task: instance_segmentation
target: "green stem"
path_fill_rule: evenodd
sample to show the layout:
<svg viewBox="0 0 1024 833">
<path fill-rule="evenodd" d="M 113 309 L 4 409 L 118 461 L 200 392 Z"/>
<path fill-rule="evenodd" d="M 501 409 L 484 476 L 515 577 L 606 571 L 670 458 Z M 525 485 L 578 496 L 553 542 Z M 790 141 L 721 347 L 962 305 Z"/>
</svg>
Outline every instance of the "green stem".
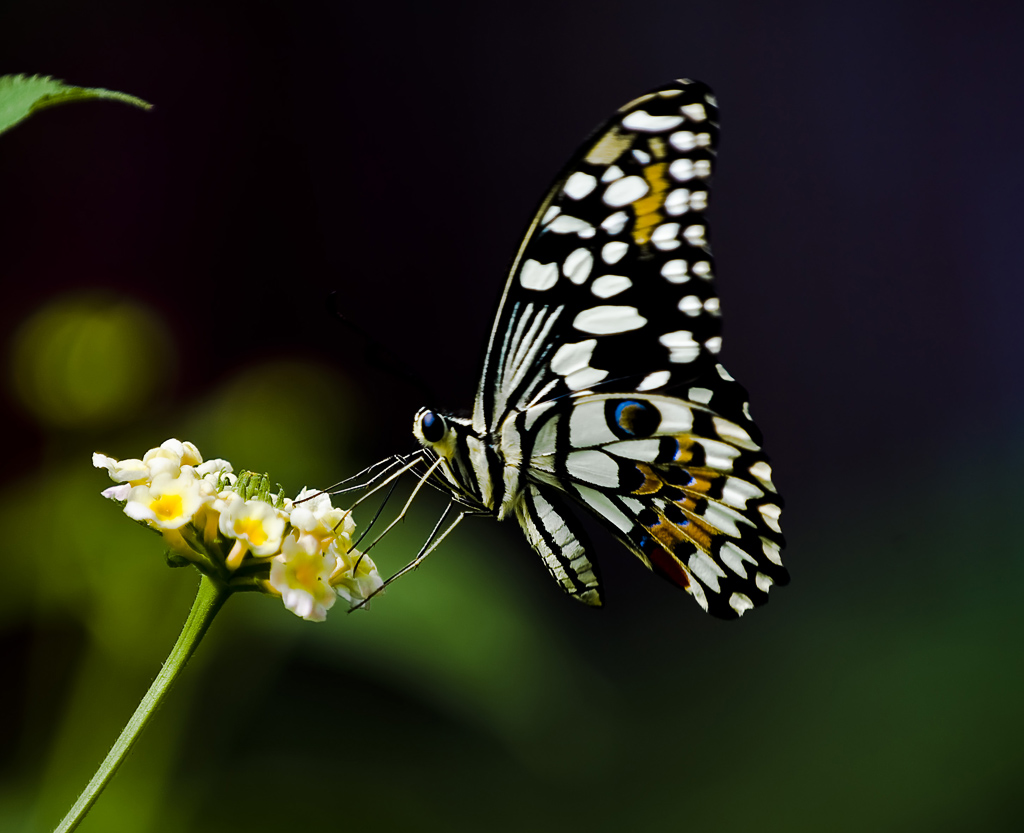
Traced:
<svg viewBox="0 0 1024 833">
<path fill-rule="evenodd" d="M 129 751 L 182 671 L 223 604 L 232 591 L 203 573 L 197 595 L 182 631 L 161 670 L 101 765 L 74 805 L 55 830 L 55 833 L 69 833 L 77 827 L 126 757 Z"/>
</svg>

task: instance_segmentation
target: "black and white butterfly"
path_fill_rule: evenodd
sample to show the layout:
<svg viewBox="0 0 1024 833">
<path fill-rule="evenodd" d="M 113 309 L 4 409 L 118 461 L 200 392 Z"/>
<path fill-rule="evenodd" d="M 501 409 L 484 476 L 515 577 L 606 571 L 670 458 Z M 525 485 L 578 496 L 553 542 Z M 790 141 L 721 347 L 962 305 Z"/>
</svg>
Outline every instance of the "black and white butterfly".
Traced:
<svg viewBox="0 0 1024 833">
<path fill-rule="evenodd" d="M 422 408 L 415 417 L 414 434 L 423 447 L 417 459 L 431 463 L 430 477 L 440 476 L 461 511 L 454 523 L 473 513 L 516 520 L 560 587 L 589 606 L 602 604 L 599 579 L 581 523 L 566 507 L 574 504 L 592 512 L 643 564 L 689 592 L 708 613 L 731 619 L 766 601 L 770 586 L 789 582 L 779 555 L 784 543 L 779 524 L 781 505 L 744 390 L 716 360 L 721 347 L 720 316 L 705 216 L 718 139 L 717 104 L 707 85 L 680 79 L 627 103 L 582 145 L 542 201 L 514 260 L 491 332 L 471 419 Z M 434 537 L 408 569 L 416 565 L 453 527 Z"/>
</svg>

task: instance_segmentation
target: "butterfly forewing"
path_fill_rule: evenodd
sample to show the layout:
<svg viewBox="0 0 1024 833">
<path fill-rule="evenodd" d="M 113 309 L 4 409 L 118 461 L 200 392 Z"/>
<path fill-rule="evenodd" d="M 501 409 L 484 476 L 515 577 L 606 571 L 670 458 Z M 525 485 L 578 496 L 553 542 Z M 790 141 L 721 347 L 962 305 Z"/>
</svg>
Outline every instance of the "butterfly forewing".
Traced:
<svg viewBox="0 0 1024 833">
<path fill-rule="evenodd" d="M 705 216 L 718 133 L 717 109 L 709 88 L 697 82 L 677 81 L 632 101 L 593 134 L 561 174 L 542 203 L 510 271 L 489 343 L 474 413 L 474 427 L 481 432 L 495 429 L 508 411 L 598 385 L 603 391 L 654 390 L 694 377 L 713 360 L 721 345 L 718 301 L 713 286 L 714 265 L 708 248 Z"/>
</svg>

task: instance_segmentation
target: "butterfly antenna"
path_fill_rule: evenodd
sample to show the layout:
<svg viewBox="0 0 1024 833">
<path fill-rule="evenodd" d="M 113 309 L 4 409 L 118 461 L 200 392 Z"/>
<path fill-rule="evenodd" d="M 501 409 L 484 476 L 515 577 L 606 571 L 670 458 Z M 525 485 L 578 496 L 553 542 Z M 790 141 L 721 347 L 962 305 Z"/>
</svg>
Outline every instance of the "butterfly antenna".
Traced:
<svg viewBox="0 0 1024 833">
<path fill-rule="evenodd" d="M 424 461 L 421 452 L 415 452 L 407 457 L 398 459 L 398 463 L 404 463 L 398 470 L 393 472 L 354 502 L 348 511 L 350 512 L 363 502 L 385 486 L 394 481 Z M 382 473 L 360 488 L 365 488 L 379 480 L 386 472 Z M 350 491 L 347 489 L 339 491 Z"/>
<path fill-rule="evenodd" d="M 337 319 L 341 323 L 355 333 L 364 345 L 364 360 L 368 366 L 380 369 L 393 377 L 414 387 L 421 395 L 424 402 L 436 401 L 435 392 L 419 373 L 407 364 L 381 341 L 368 331 L 342 313 L 338 300 L 338 294 L 335 290 L 329 294 L 327 300 L 328 309 Z"/>
</svg>

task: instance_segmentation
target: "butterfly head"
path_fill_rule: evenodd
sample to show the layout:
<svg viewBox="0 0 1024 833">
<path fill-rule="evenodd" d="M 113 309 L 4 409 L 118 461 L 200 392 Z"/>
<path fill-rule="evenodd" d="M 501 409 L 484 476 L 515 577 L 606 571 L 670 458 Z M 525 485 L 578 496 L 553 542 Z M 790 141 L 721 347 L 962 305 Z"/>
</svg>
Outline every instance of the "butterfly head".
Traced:
<svg viewBox="0 0 1024 833">
<path fill-rule="evenodd" d="M 413 432 L 417 440 L 425 447 L 444 457 L 451 457 L 454 444 L 454 432 L 450 422 L 441 414 L 427 408 L 421 408 L 417 413 L 414 419 Z"/>
<path fill-rule="evenodd" d="M 447 481 L 447 486 L 456 494 L 456 500 L 475 509 L 497 512 L 493 485 L 487 470 L 493 465 L 498 465 L 496 454 L 474 430 L 470 418 L 441 413 L 422 407 L 414 417 L 413 434 L 427 452 L 427 460 L 433 455 L 440 459 L 439 475 Z"/>
</svg>

